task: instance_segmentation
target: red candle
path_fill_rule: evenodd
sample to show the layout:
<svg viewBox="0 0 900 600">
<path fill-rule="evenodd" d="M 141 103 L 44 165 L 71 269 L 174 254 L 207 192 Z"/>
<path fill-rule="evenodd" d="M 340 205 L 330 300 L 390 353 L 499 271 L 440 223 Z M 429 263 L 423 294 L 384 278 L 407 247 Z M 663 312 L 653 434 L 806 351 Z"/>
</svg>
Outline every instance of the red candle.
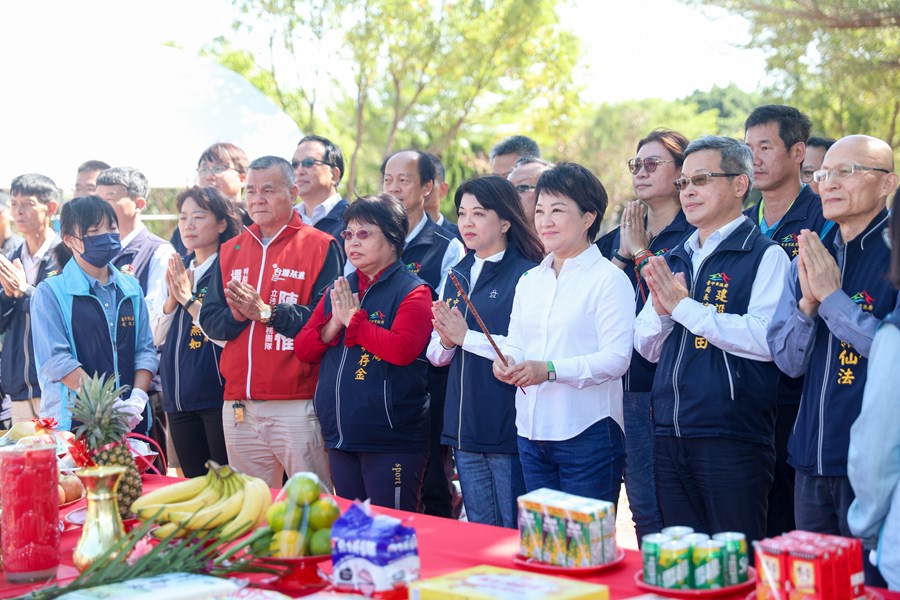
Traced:
<svg viewBox="0 0 900 600">
<path fill-rule="evenodd" d="M 56 448 L 52 445 L 18 445 L 0 449 L 0 488 L 2 492 L 2 535 L 3 567 L 7 580 L 15 582 L 30 582 L 46 580 L 55 576 L 60 562 L 60 541 L 58 495 L 57 487 L 58 478 Z"/>
</svg>

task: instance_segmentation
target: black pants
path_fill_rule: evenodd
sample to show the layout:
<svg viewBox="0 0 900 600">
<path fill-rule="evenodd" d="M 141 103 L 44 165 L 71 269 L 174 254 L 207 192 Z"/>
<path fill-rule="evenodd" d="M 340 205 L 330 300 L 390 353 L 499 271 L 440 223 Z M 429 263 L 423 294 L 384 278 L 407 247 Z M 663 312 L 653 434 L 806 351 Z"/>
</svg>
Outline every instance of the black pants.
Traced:
<svg viewBox="0 0 900 600">
<path fill-rule="evenodd" d="M 436 367 L 429 365 L 427 389 L 430 395 L 430 415 L 429 448 L 421 499 L 425 514 L 455 519 L 450 479 L 453 471 L 452 452 L 448 446 L 441 445 L 440 441 L 443 428 L 443 416 L 449 367 Z"/>
<path fill-rule="evenodd" d="M 797 472 L 795 482 L 795 501 L 797 528 L 814 532 L 849 537 L 853 537 L 847 518 L 850 506 L 855 498 L 855 493 L 847 477 L 828 477 L 812 476 Z M 868 551 L 873 548 L 864 548 L 863 562 L 866 584 L 870 586 L 887 587 L 887 583 L 876 567 L 868 559 Z"/>
<path fill-rule="evenodd" d="M 775 458 L 774 446 L 721 438 L 683 438 L 655 436 L 656 481 L 664 526 L 683 525 L 693 527 L 696 531 L 712 535 L 719 532 L 732 531 L 744 533 L 748 542 L 748 551 L 752 551 L 751 541 L 765 538 L 768 491 L 772 483 Z"/>
<path fill-rule="evenodd" d="M 773 537 L 795 529 L 794 504 L 794 483 L 795 473 L 793 468 L 787 462 L 788 455 L 787 446 L 790 435 L 799 410 L 799 404 L 777 405 L 775 437 L 775 466 L 773 483 L 769 493 L 766 533 L 767 537 Z"/>
<path fill-rule="evenodd" d="M 336 494 L 342 498 L 364 500 L 368 497 L 374 505 L 420 513 L 420 497 L 426 460 L 426 450 L 410 453 L 351 452 L 329 449 L 328 453 L 331 472 Z"/>
<path fill-rule="evenodd" d="M 206 474 L 207 470 L 205 463 L 211 459 L 221 465 L 228 464 L 228 459 L 224 437 L 221 408 L 203 410 L 168 413 L 169 429 L 181 467 L 186 477 L 196 477 Z"/>
</svg>

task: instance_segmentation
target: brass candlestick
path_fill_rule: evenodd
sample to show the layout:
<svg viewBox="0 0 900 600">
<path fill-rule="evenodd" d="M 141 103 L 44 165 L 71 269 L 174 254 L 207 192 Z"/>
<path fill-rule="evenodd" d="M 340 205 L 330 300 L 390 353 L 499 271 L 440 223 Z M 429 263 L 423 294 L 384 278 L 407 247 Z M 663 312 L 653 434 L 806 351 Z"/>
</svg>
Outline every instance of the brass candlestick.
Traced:
<svg viewBox="0 0 900 600">
<path fill-rule="evenodd" d="M 84 484 L 87 495 L 87 512 L 81 536 L 73 553 L 73 562 L 78 571 L 83 571 L 124 537 L 125 533 L 117 502 L 117 489 L 120 479 L 127 469 L 123 466 L 103 466 L 78 470 L 76 474 Z M 115 558 L 114 554 L 108 558 Z"/>
</svg>

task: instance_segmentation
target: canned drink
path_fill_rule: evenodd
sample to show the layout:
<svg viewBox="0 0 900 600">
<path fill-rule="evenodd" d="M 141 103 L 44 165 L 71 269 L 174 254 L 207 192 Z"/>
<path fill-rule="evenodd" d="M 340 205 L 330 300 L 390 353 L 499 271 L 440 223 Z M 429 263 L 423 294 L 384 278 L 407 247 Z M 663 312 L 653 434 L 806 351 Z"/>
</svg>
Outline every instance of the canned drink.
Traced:
<svg viewBox="0 0 900 600">
<path fill-rule="evenodd" d="M 644 582 L 650 585 L 661 586 L 659 579 L 659 568 L 660 546 L 666 542 L 672 541 L 672 537 L 661 533 L 643 535 L 641 546 L 643 561 Z"/>
<path fill-rule="evenodd" d="M 710 536 L 706 534 L 702 533 L 692 533 L 680 538 L 680 539 L 689 543 L 692 548 L 698 543 L 710 540 Z"/>
<path fill-rule="evenodd" d="M 670 589 L 690 589 L 690 575 L 691 549 L 689 544 L 681 540 L 673 540 L 660 544 L 659 565 L 657 579 L 659 587 Z"/>
<path fill-rule="evenodd" d="M 674 540 L 678 540 L 685 536 L 689 535 L 694 533 L 694 529 L 690 527 L 686 526 L 673 526 L 662 529 L 661 533 L 668 535 Z"/>
<path fill-rule="evenodd" d="M 724 587 L 724 575 L 723 571 L 725 542 L 717 540 L 708 539 L 694 543 L 692 550 L 692 556 L 691 560 L 693 589 L 716 589 Z"/>
<path fill-rule="evenodd" d="M 746 537 L 743 533 L 737 532 L 722 532 L 712 536 L 712 539 L 724 542 L 725 544 L 723 556 L 724 580 L 724 585 L 729 586 L 736 585 L 747 581 L 748 577 L 748 558 Z"/>
</svg>

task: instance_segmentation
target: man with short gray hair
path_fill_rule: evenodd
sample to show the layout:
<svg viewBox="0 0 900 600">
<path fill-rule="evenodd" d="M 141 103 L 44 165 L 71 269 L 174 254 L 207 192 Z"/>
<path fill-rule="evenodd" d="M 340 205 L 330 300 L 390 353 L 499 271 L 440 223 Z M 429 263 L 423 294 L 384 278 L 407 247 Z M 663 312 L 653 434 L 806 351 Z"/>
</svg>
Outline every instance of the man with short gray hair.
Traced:
<svg viewBox="0 0 900 600">
<path fill-rule="evenodd" d="M 250 163 L 245 186 L 248 212 L 253 224 L 220 247 L 219 268 L 214 271 L 199 313 L 199 324 L 210 339 L 227 340 L 219 365 L 225 380 L 223 420 L 229 463 L 244 472 L 263 479 L 271 487 L 281 487 L 283 474 L 305 471 L 316 473 L 329 490 L 331 482 L 324 443 L 312 401 L 318 378 L 318 366 L 299 362 L 293 351 L 294 338 L 305 325 L 328 286 L 342 273 L 342 257 L 334 237 L 303 222 L 293 205 L 298 193 L 291 164 L 279 157 L 265 156 Z"/>
<path fill-rule="evenodd" d="M 540 149 L 537 143 L 529 137 L 521 135 L 515 135 L 503 139 L 492 148 L 489 155 L 492 174 L 507 178 L 514 168 L 517 159 L 523 156 L 532 156 L 540 158 L 541 154 Z"/>
<path fill-rule="evenodd" d="M 110 262 L 122 272 L 137 278 L 145 297 L 150 322 L 154 323 L 160 318 L 168 292 L 165 277 L 169 259 L 177 251 L 170 243 L 151 233 L 142 222 L 142 214 L 146 207 L 151 188 L 145 175 L 134 167 L 114 167 L 102 171 L 97 178 L 96 194 L 109 203 L 116 213 L 122 250 Z M 167 448 L 166 417 L 162 400 L 162 388 L 158 373 L 154 373 L 148 392 L 149 407 L 135 432 L 149 435 L 158 442 L 163 449 Z"/>
<path fill-rule="evenodd" d="M 656 482 L 664 526 L 686 525 L 702 532 L 738 531 L 745 534 L 749 542 L 765 536 L 768 491 L 773 479 L 774 459 L 775 396 L 779 374 L 765 341 L 765 333 L 780 296 L 789 262 L 784 252 L 740 212 L 753 182 L 753 156 L 746 144 L 730 138 L 708 136 L 694 141 L 686 148 L 681 177 L 675 183 L 687 221 L 698 229 L 663 257 L 647 256 L 638 266 L 652 293 L 635 321 L 635 348 L 649 361 L 658 363 L 652 389 L 655 442 Z"/>
</svg>

